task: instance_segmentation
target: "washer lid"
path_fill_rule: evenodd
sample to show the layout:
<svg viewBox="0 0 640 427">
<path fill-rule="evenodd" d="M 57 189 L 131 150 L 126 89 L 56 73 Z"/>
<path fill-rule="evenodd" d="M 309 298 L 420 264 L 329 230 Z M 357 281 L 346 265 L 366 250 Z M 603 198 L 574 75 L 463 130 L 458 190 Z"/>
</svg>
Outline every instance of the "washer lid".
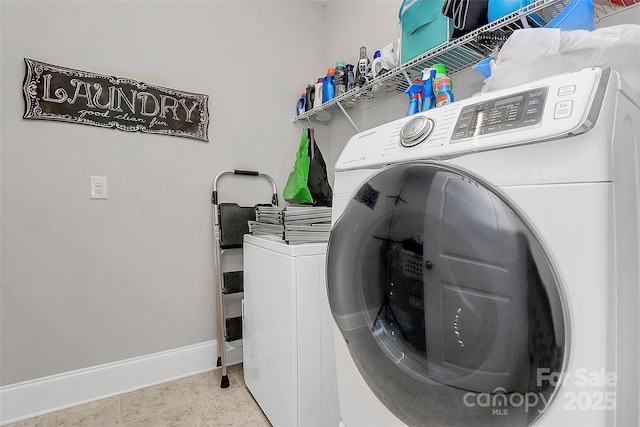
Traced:
<svg viewBox="0 0 640 427">
<path fill-rule="evenodd" d="M 528 225 L 514 208 L 496 193 L 463 172 L 430 163 L 407 163 L 387 167 L 371 178 L 356 191 L 332 231 L 328 249 L 327 266 L 328 295 L 332 313 L 360 373 L 380 401 L 407 425 L 530 425 L 550 403 L 557 385 L 538 380 L 538 373 L 561 373 L 566 352 L 563 305 L 552 263 Z"/>
</svg>

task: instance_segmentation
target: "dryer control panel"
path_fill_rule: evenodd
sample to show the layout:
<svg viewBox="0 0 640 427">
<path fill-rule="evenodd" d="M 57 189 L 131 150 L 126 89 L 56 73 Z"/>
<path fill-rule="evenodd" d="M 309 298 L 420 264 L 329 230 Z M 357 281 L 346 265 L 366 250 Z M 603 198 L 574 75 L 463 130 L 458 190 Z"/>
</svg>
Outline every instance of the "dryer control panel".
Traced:
<svg viewBox="0 0 640 427">
<path fill-rule="evenodd" d="M 363 168 L 375 168 L 392 163 L 416 160 L 441 159 L 460 156 L 477 152 L 504 148 L 561 138 L 587 131 L 596 122 L 611 70 L 593 67 L 549 77 L 543 80 L 486 93 L 396 120 L 357 134 L 350 139 L 336 163 L 336 171 Z"/>
</svg>

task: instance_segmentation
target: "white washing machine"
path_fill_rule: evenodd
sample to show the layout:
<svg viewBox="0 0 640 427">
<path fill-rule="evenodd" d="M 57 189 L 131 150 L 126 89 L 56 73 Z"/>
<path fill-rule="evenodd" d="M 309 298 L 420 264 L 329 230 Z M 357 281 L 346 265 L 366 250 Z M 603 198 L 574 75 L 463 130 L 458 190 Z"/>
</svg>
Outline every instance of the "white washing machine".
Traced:
<svg viewBox="0 0 640 427">
<path fill-rule="evenodd" d="M 640 345 L 640 97 L 615 71 L 605 68 L 589 68 L 501 91 L 492 92 L 397 120 L 351 137 L 336 165 L 333 225 L 327 258 L 327 293 L 336 328 L 335 339 L 339 397 L 343 426 L 362 426 L 639 426 Z"/>
</svg>

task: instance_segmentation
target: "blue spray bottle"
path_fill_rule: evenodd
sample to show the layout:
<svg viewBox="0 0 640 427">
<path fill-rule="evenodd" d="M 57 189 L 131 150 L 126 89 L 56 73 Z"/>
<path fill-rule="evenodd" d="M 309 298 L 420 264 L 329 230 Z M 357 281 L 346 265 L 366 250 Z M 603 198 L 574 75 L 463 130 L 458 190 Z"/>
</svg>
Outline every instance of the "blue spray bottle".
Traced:
<svg viewBox="0 0 640 427">
<path fill-rule="evenodd" d="M 433 83 L 435 79 L 436 75 L 436 69 L 432 68 L 428 68 L 422 71 L 423 95 L 421 111 L 425 111 L 435 107 L 436 105 L 436 96 L 433 89 Z"/>
<path fill-rule="evenodd" d="M 409 104 L 407 112 L 407 117 L 420 111 L 419 106 L 420 108 L 419 97 L 420 99 L 420 94 L 422 90 L 422 85 L 412 84 L 405 92 L 409 97 Z"/>
</svg>

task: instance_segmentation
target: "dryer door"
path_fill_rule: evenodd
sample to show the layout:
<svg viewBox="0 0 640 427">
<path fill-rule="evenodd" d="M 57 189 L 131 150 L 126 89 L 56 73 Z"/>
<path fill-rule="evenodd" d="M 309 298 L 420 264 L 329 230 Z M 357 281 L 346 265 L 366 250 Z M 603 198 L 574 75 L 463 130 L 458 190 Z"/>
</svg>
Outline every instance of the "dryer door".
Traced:
<svg viewBox="0 0 640 427">
<path fill-rule="evenodd" d="M 359 371 L 376 396 L 400 419 L 410 425 L 482 425 L 530 425 L 549 403 L 555 390 L 554 384 L 539 379 L 550 373 L 561 373 L 565 354 L 565 318 L 559 288 L 552 264 L 532 230 L 514 208 L 494 191 L 463 172 L 431 163 L 409 163 L 391 166 L 378 173 L 358 189 L 332 230 L 328 251 L 327 274 L 329 301 L 334 318 Z"/>
</svg>

